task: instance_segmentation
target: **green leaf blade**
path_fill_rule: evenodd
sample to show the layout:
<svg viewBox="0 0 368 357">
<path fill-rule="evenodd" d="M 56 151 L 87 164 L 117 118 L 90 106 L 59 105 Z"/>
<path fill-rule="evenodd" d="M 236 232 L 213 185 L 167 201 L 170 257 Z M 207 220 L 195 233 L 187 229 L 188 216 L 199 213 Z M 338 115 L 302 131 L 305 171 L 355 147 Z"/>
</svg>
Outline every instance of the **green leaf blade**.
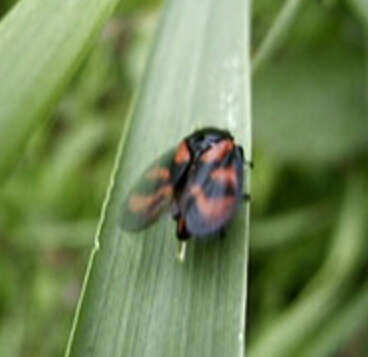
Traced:
<svg viewBox="0 0 368 357">
<path fill-rule="evenodd" d="M 182 265 L 176 258 L 175 228 L 172 220 L 163 218 L 151 228 L 139 234 L 129 234 L 120 230 L 118 225 L 122 200 L 147 165 L 162 153 L 176 145 L 181 138 L 200 127 L 213 126 L 230 129 L 239 143 L 243 145 L 247 159 L 250 159 L 250 122 L 249 1 L 233 1 L 231 8 L 225 0 L 210 0 L 199 2 L 174 0 L 169 2 L 142 89 L 130 121 L 126 126 L 127 137 L 122 139 L 121 152 L 118 156 L 116 170 L 102 217 L 95 250 L 87 273 L 86 284 L 67 352 L 68 356 L 209 356 L 242 356 L 244 352 L 247 253 L 248 249 L 248 207 L 242 208 L 230 229 L 226 240 L 206 243 L 189 242 L 185 261 Z M 249 189 L 249 174 L 246 182 Z"/>
<path fill-rule="evenodd" d="M 0 24 L 0 153 L 0 180 L 4 178 L 20 157 L 23 149 L 31 133 L 41 123 L 82 59 L 86 50 L 91 44 L 94 37 L 112 11 L 118 0 L 104 0 L 80 1 L 34 0 L 19 2 Z"/>
</svg>

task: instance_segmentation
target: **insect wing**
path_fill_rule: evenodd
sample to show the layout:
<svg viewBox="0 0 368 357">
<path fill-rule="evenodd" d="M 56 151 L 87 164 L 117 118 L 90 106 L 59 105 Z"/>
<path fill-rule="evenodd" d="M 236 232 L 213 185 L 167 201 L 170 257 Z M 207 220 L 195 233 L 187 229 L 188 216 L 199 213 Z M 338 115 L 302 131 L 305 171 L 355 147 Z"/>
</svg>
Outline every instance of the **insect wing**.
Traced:
<svg viewBox="0 0 368 357">
<path fill-rule="evenodd" d="M 198 237 L 211 235 L 220 232 L 223 227 L 232 219 L 242 197 L 243 181 L 243 160 L 240 148 L 236 147 L 223 158 L 219 161 L 207 162 L 199 161 L 194 170 L 189 174 L 189 178 L 180 200 L 180 209 L 185 218 L 187 229 L 190 233 Z"/>
<path fill-rule="evenodd" d="M 131 231 L 138 231 L 148 227 L 169 207 L 173 197 L 173 192 L 174 188 L 171 176 L 172 176 L 171 169 L 172 163 L 175 156 L 175 150 L 171 150 L 163 155 L 150 166 L 143 174 L 139 181 L 133 188 L 129 194 L 123 205 L 121 226 L 124 230 Z"/>
<path fill-rule="evenodd" d="M 169 208 L 174 196 L 175 185 L 185 173 L 188 166 L 190 158 L 185 158 L 183 144 L 181 144 L 178 149 L 174 149 L 164 154 L 151 165 L 143 174 L 141 178 L 131 191 L 124 203 L 122 213 L 121 226 L 124 230 L 131 231 L 138 231 L 146 228 L 156 221 L 162 213 Z"/>
</svg>

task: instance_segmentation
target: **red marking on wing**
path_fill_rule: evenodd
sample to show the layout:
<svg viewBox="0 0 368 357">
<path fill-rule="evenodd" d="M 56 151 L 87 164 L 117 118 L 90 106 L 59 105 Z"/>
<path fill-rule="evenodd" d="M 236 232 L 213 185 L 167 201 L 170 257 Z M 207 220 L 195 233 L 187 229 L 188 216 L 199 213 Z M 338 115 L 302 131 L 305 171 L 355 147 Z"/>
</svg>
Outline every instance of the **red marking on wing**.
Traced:
<svg viewBox="0 0 368 357">
<path fill-rule="evenodd" d="M 213 170 L 211 174 L 211 178 L 216 181 L 218 181 L 223 184 L 230 185 L 235 188 L 236 188 L 237 184 L 237 178 L 236 167 L 233 165 L 226 168 L 220 168 Z"/>
<path fill-rule="evenodd" d="M 148 171 L 148 172 L 146 175 L 147 178 L 151 180 L 161 179 L 164 180 L 169 180 L 171 177 L 171 173 L 169 169 L 168 168 L 156 167 L 155 167 Z"/>
<path fill-rule="evenodd" d="M 134 214 L 139 212 L 153 207 L 159 203 L 165 198 L 170 198 L 173 193 L 173 187 L 170 185 L 165 185 L 158 190 L 155 194 L 149 195 L 134 195 L 130 197 L 129 202 L 129 208 Z"/>
<path fill-rule="evenodd" d="M 207 220 L 212 221 L 216 221 L 228 215 L 228 214 L 233 208 L 236 202 L 236 197 L 227 195 L 227 196 L 211 198 L 206 196 L 202 189 L 200 185 L 193 185 L 190 190 L 191 195 L 193 195 L 196 199 L 196 204 L 200 212 Z"/>
<path fill-rule="evenodd" d="M 234 144 L 232 140 L 230 139 L 226 139 L 217 143 L 211 147 L 211 148 L 204 152 L 204 153 L 201 157 L 201 161 L 208 163 L 215 161 L 219 161 L 223 159 L 226 155 L 234 150 Z"/>
<path fill-rule="evenodd" d="M 188 148 L 187 144 L 184 140 L 179 146 L 179 147 L 176 153 L 174 161 L 178 164 L 182 164 L 189 161 L 191 157 L 190 152 Z"/>
</svg>

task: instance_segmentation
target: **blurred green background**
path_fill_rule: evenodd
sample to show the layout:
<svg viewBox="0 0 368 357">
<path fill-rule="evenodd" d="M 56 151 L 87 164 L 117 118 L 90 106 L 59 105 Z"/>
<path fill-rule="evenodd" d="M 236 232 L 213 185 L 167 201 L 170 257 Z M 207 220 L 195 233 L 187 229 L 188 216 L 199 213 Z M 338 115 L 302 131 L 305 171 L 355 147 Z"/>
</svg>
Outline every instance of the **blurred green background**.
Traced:
<svg viewBox="0 0 368 357">
<path fill-rule="evenodd" d="M 367 113 L 368 26 L 354 1 L 305 1 L 280 48 L 268 63 L 259 67 L 253 76 L 254 171 L 252 177 L 252 209 L 247 341 L 250 356 L 368 356 L 368 246 L 367 242 L 368 200 L 368 136 Z M 60 100 L 50 119 L 33 137 L 21 161 L 0 190 L 0 356 L 62 356 L 64 351 L 105 192 L 107 187 L 119 138 L 132 96 L 141 79 L 147 54 L 159 17 L 161 1 L 123 1 L 100 35 L 97 43 Z M 255 53 L 283 5 L 282 0 L 259 0 L 253 2 L 252 45 Z M 15 1 L 8 0 L 0 2 L 0 19 L 8 12 Z"/>
</svg>

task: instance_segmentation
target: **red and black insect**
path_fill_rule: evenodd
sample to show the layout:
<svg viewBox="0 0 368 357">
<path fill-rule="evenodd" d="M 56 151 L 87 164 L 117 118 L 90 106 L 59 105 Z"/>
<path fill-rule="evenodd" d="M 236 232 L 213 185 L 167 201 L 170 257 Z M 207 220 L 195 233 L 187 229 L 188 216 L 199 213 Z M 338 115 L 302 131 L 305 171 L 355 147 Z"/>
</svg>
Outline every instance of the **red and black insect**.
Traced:
<svg viewBox="0 0 368 357">
<path fill-rule="evenodd" d="M 243 170 L 244 160 L 242 147 L 235 144 L 232 135 L 227 131 L 214 128 L 206 128 L 195 132 L 185 138 L 176 149 L 172 150 L 165 154 L 156 161 L 145 171 L 142 178 L 133 189 L 125 202 L 122 217 L 122 228 L 129 231 L 139 231 L 149 226 L 166 210 L 171 209 L 172 215 L 177 222 L 177 236 L 179 240 L 185 240 L 193 236 L 197 238 L 209 237 L 224 233 L 224 229 L 233 217 L 242 199 L 250 197 L 243 193 Z"/>
</svg>

